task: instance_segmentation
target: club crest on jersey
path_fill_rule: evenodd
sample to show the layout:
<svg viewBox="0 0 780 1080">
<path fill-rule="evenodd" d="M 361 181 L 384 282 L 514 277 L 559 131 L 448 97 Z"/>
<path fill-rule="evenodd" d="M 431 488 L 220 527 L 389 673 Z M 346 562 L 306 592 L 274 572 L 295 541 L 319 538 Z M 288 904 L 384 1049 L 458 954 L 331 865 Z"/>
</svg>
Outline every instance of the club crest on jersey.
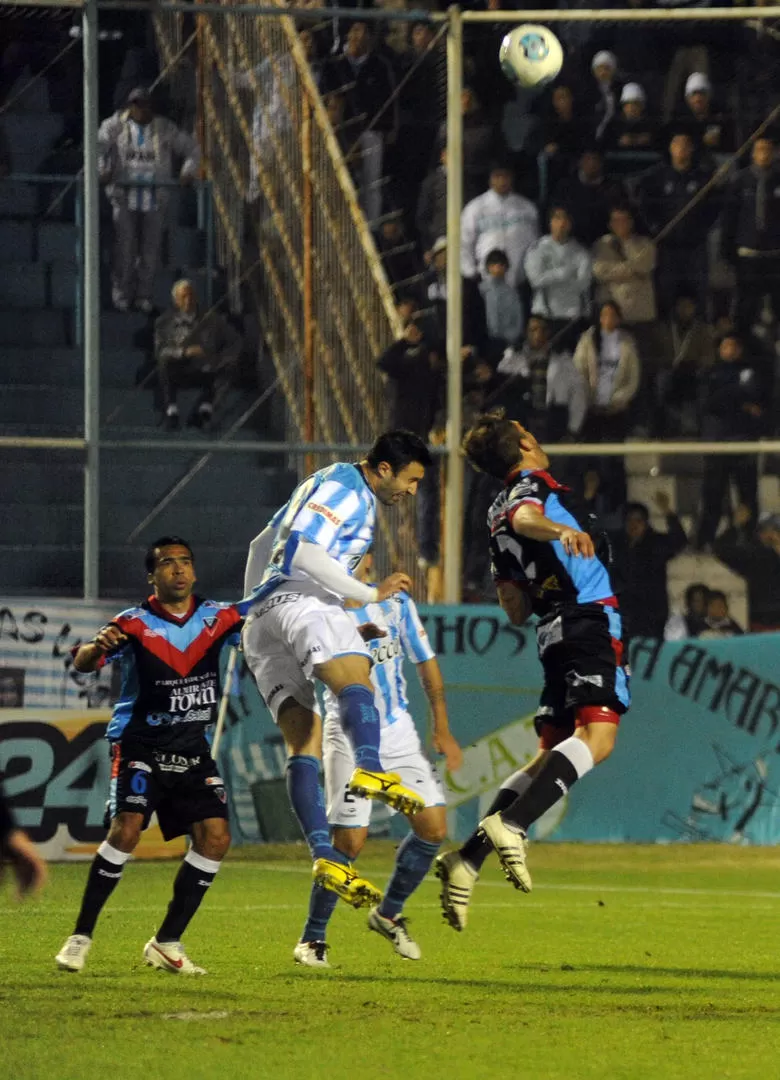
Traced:
<svg viewBox="0 0 780 1080">
<path fill-rule="evenodd" d="M 218 621 L 217 616 L 207 616 L 203 618 L 203 622 L 209 632 L 209 633 L 213 633 Z"/>
</svg>

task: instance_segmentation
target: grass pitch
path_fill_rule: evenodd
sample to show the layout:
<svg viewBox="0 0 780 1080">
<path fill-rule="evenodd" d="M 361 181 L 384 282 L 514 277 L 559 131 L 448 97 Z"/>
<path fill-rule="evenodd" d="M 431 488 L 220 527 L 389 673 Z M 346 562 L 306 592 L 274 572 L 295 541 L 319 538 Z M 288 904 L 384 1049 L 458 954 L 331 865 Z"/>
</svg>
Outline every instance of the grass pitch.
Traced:
<svg viewBox="0 0 780 1080">
<path fill-rule="evenodd" d="M 780 1078 L 780 856 L 775 850 L 693 846 L 659 847 L 535 845 L 530 854 L 536 889 L 529 897 L 515 892 L 491 865 L 477 886 L 469 929 L 460 936 L 441 922 L 437 902 L 438 882 L 429 878 L 409 904 L 412 929 L 425 954 L 420 962 L 403 961 L 365 925 L 366 914 L 340 906 L 331 926 L 331 972 L 296 969 L 290 956 L 305 917 L 309 867 L 301 849 L 271 851 L 253 858 L 239 851 L 229 859 L 186 937 L 189 954 L 211 972 L 203 979 L 185 979 L 144 968 L 139 956 L 165 908 L 176 867 L 170 863 L 132 863 L 104 913 L 86 969 L 80 976 L 57 972 L 51 959 L 71 929 L 87 870 L 82 863 L 52 867 L 52 880 L 44 898 L 22 907 L 0 897 L 0 1076 L 13 1080 L 240 1080 L 258 1077 L 398 1080 L 525 1077 L 534 1080 L 694 1080 Z M 374 844 L 361 864 L 365 873 L 383 885 L 393 859 L 390 845 Z"/>
</svg>

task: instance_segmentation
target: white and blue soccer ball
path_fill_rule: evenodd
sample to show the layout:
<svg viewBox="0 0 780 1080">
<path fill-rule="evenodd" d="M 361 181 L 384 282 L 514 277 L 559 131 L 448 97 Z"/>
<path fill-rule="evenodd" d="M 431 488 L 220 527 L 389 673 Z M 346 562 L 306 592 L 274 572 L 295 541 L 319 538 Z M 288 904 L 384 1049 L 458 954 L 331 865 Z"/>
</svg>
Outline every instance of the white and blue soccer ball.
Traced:
<svg viewBox="0 0 780 1080">
<path fill-rule="evenodd" d="M 560 72 L 564 57 L 563 50 L 559 40 L 547 27 L 534 24 L 522 24 L 511 30 L 503 39 L 500 47 L 499 58 L 502 71 L 510 81 L 525 88 L 541 88 L 552 82 Z"/>
</svg>

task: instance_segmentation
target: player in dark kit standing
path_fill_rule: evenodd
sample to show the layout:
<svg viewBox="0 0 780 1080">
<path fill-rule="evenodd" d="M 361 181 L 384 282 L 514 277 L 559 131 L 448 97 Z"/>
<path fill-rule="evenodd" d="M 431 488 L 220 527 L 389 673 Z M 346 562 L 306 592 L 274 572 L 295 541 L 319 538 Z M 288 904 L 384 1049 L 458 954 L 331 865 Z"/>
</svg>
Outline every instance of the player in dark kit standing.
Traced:
<svg viewBox="0 0 780 1080">
<path fill-rule="evenodd" d="M 74 665 L 81 672 L 93 672 L 109 661 L 121 662 L 122 686 L 106 735 L 111 744 L 110 828 L 93 861 L 74 931 L 55 958 L 59 968 L 74 972 L 83 970 L 98 916 L 122 875 L 123 868 L 155 811 L 165 840 L 189 833 L 192 842 L 175 879 L 172 899 L 162 924 L 143 950 L 144 961 L 150 966 L 179 974 L 206 974 L 187 957 L 180 939 L 216 874 L 230 843 L 225 789 L 210 751 L 210 737 L 220 701 L 219 656 L 221 648 L 231 638 L 237 642 L 242 620 L 235 607 L 207 600 L 192 594 L 196 580 L 191 546 L 179 537 L 163 537 L 148 548 L 146 567 L 153 594 L 140 605 L 122 612 L 75 652 Z"/>
<path fill-rule="evenodd" d="M 614 747 L 619 720 L 630 704 L 627 670 L 624 666 L 621 622 L 609 570 L 609 547 L 605 536 L 584 531 L 566 504 L 568 489 L 548 474 L 549 459 L 532 434 L 497 411 L 482 416 L 464 439 L 464 453 L 476 468 L 504 481 L 505 486 L 492 505 L 488 515 L 493 573 L 501 606 L 515 625 L 523 624 L 532 612 L 538 616 L 537 646 L 544 673 L 544 686 L 535 720 L 541 750 L 532 762 L 505 782 L 475 834 L 458 850 L 438 858 L 435 869 L 443 884 L 442 903 L 445 919 L 458 931 L 465 927 L 469 900 L 481 866 L 491 850 L 495 850 L 509 881 L 527 893 L 533 885 L 526 865 L 527 828 L 568 792 L 574 783 L 607 757 Z"/>
</svg>

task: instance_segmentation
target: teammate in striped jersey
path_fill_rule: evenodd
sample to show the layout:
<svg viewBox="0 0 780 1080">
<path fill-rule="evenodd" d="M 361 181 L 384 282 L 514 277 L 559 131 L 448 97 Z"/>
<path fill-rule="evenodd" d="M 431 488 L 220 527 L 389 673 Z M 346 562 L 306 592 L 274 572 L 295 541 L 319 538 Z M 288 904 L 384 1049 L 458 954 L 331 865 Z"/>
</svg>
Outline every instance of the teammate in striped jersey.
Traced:
<svg viewBox="0 0 780 1080">
<path fill-rule="evenodd" d="M 443 684 L 437 661 L 413 601 L 405 592 L 380 602 L 361 605 L 348 603 L 349 615 L 367 640 L 374 662 L 371 674 L 381 726 L 380 753 L 384 764 L 398 774 L 405 785 L 420 792 L 426 808 L 409 818 L 411 831 L 398 848 L 394 870 L 381 903 L 371 910 L 367 926 L 390 940 L 396 953 L 411 960 L 421 958 L 420 946 L 412 939 L 402 913 L 406 901 L 425 877 L 446 833 L 445 796 L 435 768 L 425 756 L 410 710 L 403 668 L 405 657 L 415 664 L 433 714 L 433 745 L 444 756 L 448 769 L 457 770 L 462 762 L 462 753 L 449 728 Z M 366 842 L 372 804 L 352 795 L 349 782 L 355 763 L 354 752 L 341 726 L 338 701 L 331 691 L 325 691 L 324 760 L 328 821 L 333 831 L 333 847 L 351 860 L 356 859 Z M 314 883 L 311 894 L 309 914 L 301 939 L 293 951 L 296 962 L 314 967 L 327 967 L 326 927 L 337 901 L 333 893 Z M 367 555 L 356 575 L 370 581 L 371 558 Z"/>
<path fill-rule="evenodd" d="M 365 585 L 353 573 L 373 541 L 377 501 L 389 507 L 414 494 L 432 459 L 423 441 L 408 431 L 391 431 L 379 437 L 364 461 L 335 464 L 312 475 L 302 483 L 251 545 L 245 576 L 245 609 L 250 611 L 243 635 L 244 654 L 259 690 L 282 733 L 288 753 L 287 778 L 290 799 L 314 858 L 313 878 L 356 907 L 377 903 L 382 894 L 350 868 L 347 858 L 332 847 L 319 773 L 323 731 L 314 688 L 315 679 L 321 680 L 337 700 L 340 720 L 353 748 L 356 766 L 349 782 L 353 795 L 378 799 L 409 814 L 423 808 L 423 800 L 382 767 L 379 755 L 379 721 L 371 678 L 371 654 L 344 608 L 344 600 L 373 604 L 411 586 L 408 576 L 395 572 L 377 586 Z"/>
</svg>

